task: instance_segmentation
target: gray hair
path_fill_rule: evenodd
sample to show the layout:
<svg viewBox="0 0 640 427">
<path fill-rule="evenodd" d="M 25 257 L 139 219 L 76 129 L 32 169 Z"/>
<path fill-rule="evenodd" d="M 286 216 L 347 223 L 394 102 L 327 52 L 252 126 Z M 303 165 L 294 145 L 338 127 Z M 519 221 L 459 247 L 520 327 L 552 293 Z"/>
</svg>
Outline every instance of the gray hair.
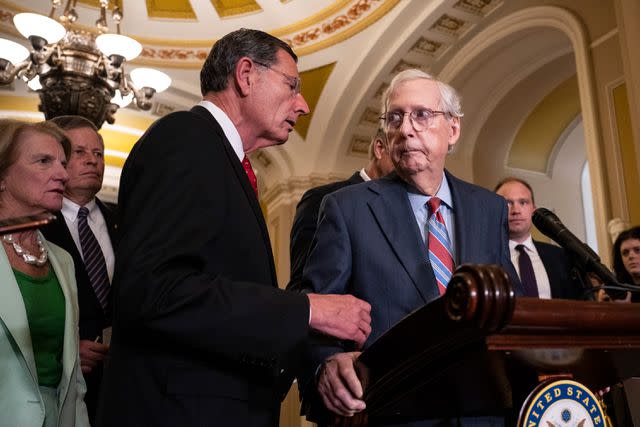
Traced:
<svg viewBox="0 0 640 427">
<path fill-rule="evenodd" d="M 255 62 L 270 66 L 276 62 L 278 49 L 287 52 L 297 63 L 297 57 L 289 45 L 283 41 L 262 31 L 242 28 L 226 35 L 215 43 L 203 65 L 200 75 L 201 92 L 203 96 L 209 92 L 220 92 L 226 88 L 229 77 L 233 75 L 236 65 L 241 58 L 248 57 Z"/>
<path fill-rule="evenodd" d="M 384 92 L 382 100 L 382 112 L 385 113 L 388 111 L 388 105 L 390 97 L 394 90 L 403 82 L 421 79 L 433 80 L 437 84 L 440 94 L 440 108 L 451 117 L 456 117 L 460 118 L 464 115 L 461 108 L 461 101 L 459 96 L 455 89 L 449 85 L 436 79 L 434 76 L 418 69 L 407 69 L 397 74 L 392 80 L 389 86 Z"/>
</svg>

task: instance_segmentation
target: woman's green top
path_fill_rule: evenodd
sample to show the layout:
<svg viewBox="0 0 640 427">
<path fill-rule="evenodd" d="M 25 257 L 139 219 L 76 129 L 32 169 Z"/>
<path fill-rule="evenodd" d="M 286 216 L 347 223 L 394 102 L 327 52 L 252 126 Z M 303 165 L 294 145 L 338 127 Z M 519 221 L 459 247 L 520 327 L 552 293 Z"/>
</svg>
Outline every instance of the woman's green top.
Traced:
<svg viewBox="0 0 640 427">
<path fill-rule="evenodd" d="M 65 297 L 52 267 L 47 275 L 40 277 L 33 277 L 14 269 L 15 276 L 22 295 L 28 321 L 37 371 L 39 386 L 58 387 L 62 373 L 62 361 L 65 319 Z"/>
</svg>

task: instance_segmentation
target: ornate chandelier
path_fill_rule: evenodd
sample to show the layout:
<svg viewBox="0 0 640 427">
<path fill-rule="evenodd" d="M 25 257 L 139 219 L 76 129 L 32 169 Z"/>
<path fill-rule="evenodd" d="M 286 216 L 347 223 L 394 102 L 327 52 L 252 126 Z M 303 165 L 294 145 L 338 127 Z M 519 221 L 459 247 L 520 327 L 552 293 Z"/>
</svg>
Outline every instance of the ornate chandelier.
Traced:
<svg viewBox="0 0 640 427">
<path fill-rule="evenodd" d="M 129 74 L 125 73 L 124 63 L 136 58 L 143 48 L 136 40 L 120 34 L 120 24 L 123 14 L 118 4 L 113 8 L 112 18 L 116 25 L 116 33 L 109 33 L 106 18 L 109 0 L 100 0 L 100 16 L 96 23 L 97 31 L 87 31 L 74 24 L 78 17 L 75 8 L 77 0 L 68 0 L 63 13 L 57 20 L 53 17 L 62 0 L 51 0 L 52 8 L 48 16 L 32 13 L 17 13 L 13 19 L 16 29 L 29 40 L 32 48 L 30 52 L 20 44 L 0 38 L 0 85 L 8 85 L 16 79 L 23 79 L 30 88 L 38 92 L 41 103 L 39 107 L 46 119 L 69 114 L 84 116 L 96 124 L 99 129 L 104 122 L 113 123 L 115 112 L 135 100 L 137 107 L 143 110 L 150 110 L 153 95 L 168 88 L 171 83 L 169 76 L 157 70 L 149 68 L 135 68 Z"/>
</svg>

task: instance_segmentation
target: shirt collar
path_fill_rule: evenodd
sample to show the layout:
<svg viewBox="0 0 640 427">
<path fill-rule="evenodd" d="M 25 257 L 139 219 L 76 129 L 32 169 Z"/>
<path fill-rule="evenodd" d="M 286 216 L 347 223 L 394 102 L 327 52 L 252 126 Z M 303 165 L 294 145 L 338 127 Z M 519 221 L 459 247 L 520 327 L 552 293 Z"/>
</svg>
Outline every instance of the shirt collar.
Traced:
<svg viewBox="0 0 640 427">
<path fill-rule="evenodd" d="M 525 241 L 521 242 L 517 242 L 513 240 L 509 240 L 509 247 L 511 252 L 515 251 L 516 246 L 520 245 L 520 244 L 524 245 L 528 252 L 537 252 L 534 245 L 531 234 L 529 234 L 529 235 Z"/>
<path fill-rule="evenodd" d="M 67 220 L 71 222 L 75 222 L 77 218 L 79 210 L 81 206 L 69 199 L 63 196 L 63 202 L 61 211 L 63 215 Z M 84 205 L 89 210 L 88 217 L 91 217 L 92 214 L 98 207 L 94 197 L 91 201 Z"/>
<path fill-rule="evenodd" d="M 419 208 L 425 205 L 432 196 L 425 195 L 419 192 L 416 188 L 411 185 L 407 184 L 407 189 L 410 203 L 414 211 Z M 449 209 L 453 210 L 454 206 L 453 205 L 452 196 L 450 188 L 444 172 L 443 173 L 441 184 L 435 196 L 439 198 Z"/>
<path fill-rule="evenodd" d="M 371 179 L 366 172 L 364 168 L 363 167 L 360 171 L 360 176 L 365 182 L 370 181 L 371 181 Z"/>
<path fill-rule="evenodd" d="M 239 132 L 227 114 L 221 109 L 210 101 L 203 100 L 196 105 L 198 105 L 203 107 L 209 111 L 221 127 L 226 137 L 230 143 L 235 153 L 241 162 L 245 156 L 243 145 Z"/>
</svg>

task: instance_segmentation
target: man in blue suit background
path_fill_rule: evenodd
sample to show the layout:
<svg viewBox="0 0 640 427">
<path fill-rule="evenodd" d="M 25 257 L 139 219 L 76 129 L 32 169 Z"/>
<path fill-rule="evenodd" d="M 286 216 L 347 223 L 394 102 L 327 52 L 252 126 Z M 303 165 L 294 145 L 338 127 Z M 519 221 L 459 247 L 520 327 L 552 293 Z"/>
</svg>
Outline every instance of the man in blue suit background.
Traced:
<svg viewBox="0 0 640 427">
<path fill-rule="evenodd" d="M 329 293 L 349 293 L 371 303 L 372 331 L 365 344 L 365 349 L 386 331 L 412 311 L 437 298 L 443 293 L 455 267 L 464 263 L 499 264 L 517 281 L 517 277 L 510 260 L 508 244 L 507 206 L 504 200 L 486 189 L 461 181 L 445 170 L 445 158 L 459 139 L 462 113 L 459 98 L 454 89 L 419 70 L 406 70 L 394 77 L 384 97 L 382 121 L 389 140 L 391 157 L 397 171 L 382 179 L 350 186 L 325 197 L 319 218 L 318 227 L 301 282 L 289 284 L 306 292 Z M 303 396 L 303 411 L 322 421 L 317 412 L 318 395 L 328 410 L 347 417 L 364 409 L 363 390 L 352 365 L 360 353 L 340 342 L 319 338 L 310 348 L 306 368 L 299 380 Z M 502 416 L 491 417 L 420 420 L 415 423 L 401 425 L 440 426 L 504 426 Z"/>
</svg>

